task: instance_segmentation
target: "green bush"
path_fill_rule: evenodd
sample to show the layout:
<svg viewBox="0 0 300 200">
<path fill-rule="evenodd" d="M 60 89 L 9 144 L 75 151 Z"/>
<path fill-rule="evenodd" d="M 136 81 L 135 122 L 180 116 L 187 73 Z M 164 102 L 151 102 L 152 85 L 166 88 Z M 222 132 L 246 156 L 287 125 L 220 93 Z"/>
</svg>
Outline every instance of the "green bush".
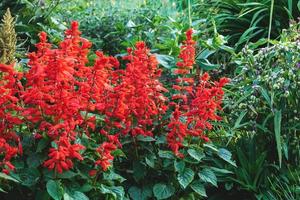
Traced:
<svg viewBox="0 0 300 200">
<path fill-rule="evenodd" d="M 300 85 L 300 59 L 299 36 L 299 24 L 293 23 L 289 29 L 283 31 L 280 42 L 273 40 L 269 47 L 257 48 L 261 45 L 267 46 L 267 40 L 261 40 L 256 43 L 252 43 L 248 45 L 239 53 L 232 58 L 235 68 L 229 90 L 225 107 L 228 123 L 223 125 L 226 135 L 229 139 L 229 143 L 232 147 L 233 153 L 239 167 L 235 171 L 235 176 L 234 183 L 235 187 L 247 192 L 251 196 L 256 195 L 256 199 L 268 199 L 272 193 L 270 183 L 277 182 L 274 178 L 279 175 L 285 176 L 284 171 L 280 168 L 286 168 L 286 165 L 298 166 L 300 156 L 299 152 L 300 114 L 300 95 L 299 91 Z M 252 150 L 249 155 L 246 146 L 252 144 Z M 278 186 L 271 186 L 278 189 Z"/>
</svg>

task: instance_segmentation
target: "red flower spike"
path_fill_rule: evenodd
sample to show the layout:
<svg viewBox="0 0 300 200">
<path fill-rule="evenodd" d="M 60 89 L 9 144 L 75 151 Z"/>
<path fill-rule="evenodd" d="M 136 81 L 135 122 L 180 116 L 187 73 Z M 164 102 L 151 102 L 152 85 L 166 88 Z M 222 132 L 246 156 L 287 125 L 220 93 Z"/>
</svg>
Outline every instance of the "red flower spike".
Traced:
<svg viewBox="0 0 300 200">
<path fill-rule="evenodd" d="M 230 81 L 225 78 L 220 79 L 220 81 L 213 84 L 209 82 L 210 78 L 209 73 L 204 73 L 196 85 L 195 82 L 192 78 L 188 77 L 191 69 L 192 69 L 195 62 L 195 42 L 192 38 L 193 29 L 189 29 L 186 33 L 186 40 L 181 47 L 181 50 L 179 56 L 180 61 L 176 64 L 178 68 L 173 72 L 179 76 L 176 81 L 179 85 L 173 85 L 173 89 L 178 92 L 171 97 L 174 102 L 169 103 L 176 107 L 173 113 L 173 117 L 168 125 L 169 132 L 167 136 L 167 141 L 172 151 L 179 157 L 183 156 L 179 151 L 184 140 L 188 135 L 201 138 L 204 142 L 208 142 L 209 138 L 204 133 L 205 130 L 211 130 L 212 128 L 210 121 L 216 120 L 220 120 L 220 117 L 215 113 L 219 110 L 221 110 L 221 105 L 224 92 L 222 91 L 222 87 Z"/>
<path fill-rule="evenodd" d="M 22 110 L 18 103 L 19 101 L 18 97 L 21 89 L 22 89 L 19 79 L 22 77 L 21 73 L 15 71 L 14 64 L 10 65 L 0 64 L 0 77 L 3 79 L 0 79 L 0 141 L 0 153 L 2 160 L 0 160 L 0 168 L 2 168 L 3 173 L 9 174 L 10 171 L 14 170 L 14 166 L 10 162 L 12 158 L 16 156 L 23 153 L 22 148 L 21 142 L 19 136 L 14 132 L 14 127 L 22 124 L 22 120 L 19 117 Z"/>
</svg>

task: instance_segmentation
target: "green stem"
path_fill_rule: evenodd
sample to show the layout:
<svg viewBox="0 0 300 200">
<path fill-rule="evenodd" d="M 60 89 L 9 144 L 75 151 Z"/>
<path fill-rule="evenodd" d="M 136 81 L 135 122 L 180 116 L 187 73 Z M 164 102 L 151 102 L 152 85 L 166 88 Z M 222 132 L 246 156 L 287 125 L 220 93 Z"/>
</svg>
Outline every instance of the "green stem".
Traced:
<svg viewBox="0 0 300 200">
<path fill-rule="evenodd" d="M 138 160 L 139 156 L 137 147 L 137 143 L 135 137 L 132 137 L 132 138 L 134 145 L 136 157 Z"/>
<path fill-rule="evenodd" d="M 192 23 L 191 12 L 191 0 L 188 0 L 188 8 L 189 22 L 189 26 L 192 27 Z"/>
<path fill-rule="evenodd" d="M 271 33 L 272 27 L 273 12 L 274 10 L 274 0 L 271 0 L 270 16 L 269 24 L 268 37 L 268 48 L 269 46 Z"/>
</svg>

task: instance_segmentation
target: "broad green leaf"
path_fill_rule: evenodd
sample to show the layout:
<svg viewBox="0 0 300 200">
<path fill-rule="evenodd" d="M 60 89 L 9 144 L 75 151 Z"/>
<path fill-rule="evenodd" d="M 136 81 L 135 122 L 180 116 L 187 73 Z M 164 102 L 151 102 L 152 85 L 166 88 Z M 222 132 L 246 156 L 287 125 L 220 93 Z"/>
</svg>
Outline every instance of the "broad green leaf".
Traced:
<svg viewBox="0 0 300 200">
<path fill-rule="evenodd" d="M 137 161 L 136 160 L 133 164 L 133 176 L 136 181 L 138 181 L 145 177 L 147 171 L 144 169 L 146 169 L 144 164 L 141 163 Z"/>
<path fill-rule="evenodd" d="M 155 168 L 155 159 L 157 159 L 153 156 L 149 156 L 145 158 L 145 160 L 146 164 L 152 168 Z"/>
<path fill-rule="evenodd" d="M 198 161 L 201 161 L 202 159 L 203 157 L 204 159 L 205 155 L 201 150 L 192 149 L 188 149 L 188 154 L 193 158 Z"/>
<path fill-rule="evenodd" d="M 77 191 L 70 193 L 64 193 L 64 200 L 89 200 L 89 199 L 84 193 Z"/>
<path fill-rule="evenodd" d="M 39 170 L 38 170 L 34 168 L 25 168 L 27 169 L 23 169 L 19 171 L 20 183 L 25 186 L 27 186 L 29 187 L 34 185 L 39 181 L 40 177 L 40 175 Z"/>
<path fill-rule="evenodd" d="M 28 166 L 28 167 L 32 168 L 36 168 L 41 165 L 41 164 L 44 160 L 40 154 L 34 153 L 32 154 L 30 154 L 27 159 L 26 162 Z"/>
<path fill-rule="evenodd" d="M 118 200 L 120 199 L 121 200 L 124 198 L 125 194 L 124 188 L 121 186 L 112 186 L 111 189 L 111 191 L 115 193 L 116 195 Z"/>
<path fill-rule="evenodd" d="M 81 186 L 79 190 L 82 192 L 88 192 L 92 190 L 93 188 L 93 186 L 87 183 L 85 184 L 82 186 Z"/>
<path fill-rule="evenodd" d="M 0 178 L 3 179 L 12 181 L 16 182 L 20 182 L 18 180 L 8 175 L 1 172 L 0 173 Z"/>
<path fill-rule="evenodd" d="M 128 192 L 130 196 L 133 200 L 146 200 L 150 198 L 151 196 L 152 198 L 152 191 L 150 187 L 147 187 L 139 188 L 135 186 L 133 186 L 129 188 Z"/>
<path fill-rule="evenodd" d="M 212 150 L 216 152 L 218 152 L 218 149 L 211 143 L 207 143 L 202 146 L 207 147 Z"/>
<path fill-rule="evenodd" d="M 274 121 L 274 125 L 275 137 L 277 150 L 279 161 L 279 165 L 281 168 L 282 158 L 282 151 L 281 134 L 281 123 L 282 115 L 281 110 L 276 110 L 275 112 Z"/>
<path fill-rule="evenodd" d="M 175 188 L 171 185 L 167 185 L 162 183 L 157 183 L 159 184 L 155 184 L 153 188 L 153 193 L 156 198 L 160 200 L 161 199 L 166 199 L 172 196 L 175 192 Z"/>
<path fill-rule="evenodd" d="M 185 166 L 185 162 L 181 160 L 182 161 L 174 161 L 174 167 L 176 172 L 182 172 L 184 170 Z"/>
<path fill-rule="evenodd" d="M 206 168 L 204 169 L 200 172 L 198 173 L 198 177 L 199 176 L 201 180 L 207 183 L 211 183 L 212 185 L 217 187 L 217 178 L 215 174 L 211 169 Z"/>
<path fill-rule="evenodd" d="M 126 157 L 125 153 L 120 149 L 117 149 L 113 151 L 112 154 L 113 156 L 118 157 Z"/>
<path fill-rule="evenodd" d="M 160 158 L 161 156 L 161 158 L 174 159 L 175 158 L 173 152 L 169 151 L 159 150 L 158 154 Z"/>
<path fill-rule="evenodd" d="M 38 145 L 36 151 L 37 152 L 42 152 L 49 144 L 49 140 L 45 138 L 41 139 L 38 143 Z"/>
<path fill-rule="evenodd" d="M 77 174 L 78 176 L 78 174 L 72 171 L 64 171 L 63 173 L 59 174 L 57 174 L 57 178 L 68 179 L 75 177 Z"/>
<path fill-rule="evenodd" d="M 198 194 L 201 196 L 206 197 L 207 197 L 206 191 L 204 186 L 203 183 L 202 184 L 200 180 L 195 180 L 195 181 L 191 183 L 190 187 Z"/>
<path fill-rule="evenodd" d="M 201 59 L 206 59 L 216 51 L 214 50 L 205 49 L 197 56 L 197 60 L 198 58 Z"/>
<path fill-rule="evenodd" d="M 125 194 L 124 189 L 123 187 L 119 186 L 110 186 L 112 187 L 104 185 L 101 184 L 100 189 L 100 191 L 104 194 L 109 194 L 113 195 L 114 198 L 120 200 L 118 199 L 122 200 L 123 199 Z"/>
<path fill-rule="evenodd" d="M 179 183 L 184 189 L 192 182 L 194 178 L 194 174 L 195 174 L 193 170 L 189 168 L 185 168 L 183 171 L 178 174 L 177 179 Z"/>
<path fill-rule="evenodd" d="M 49 180 L 46 185 L 47 191 L 50 196 L 55 200 L 61 200 L 63 196 L 63 188 L 61 187 L 59 182 L 53 180 Z"/>
<path fill-rule="evenodd" d="M 35 196 L 34 200 L 50 200 L 52 199 L 46 190 L 36 190 L 35 195 Z"/>
<path fill-rule="evenodd" d="M 221 148 L 218 150 L 218 154 L 220 158 L 221 158 L 230 164 L 236 167 L 236 163 L 235 162 L 231 160 L 232 156 L 232 155 L 227 149 Z"/>
<path fill-rule="evenodd" d="M 103 174 L 103 179 L 106 180 L 110 180 L 115 181 L 115 180 L 121 183 L 125 181 L 126 179 L 120 175 L 116 173 L 115 172 L 110 170 L 111 171 L 108 171 L 104 173 Z"/>
<path fill-rule="evenodd" d="M 148 136 L 138 135 L 137 138 L 138 141 L 148 142 L 157 141 L 152 137 Z"/>
<path fill-rule="evenodd" d="M 207 59 L 198 59 L 197 61 L 196 59 L 196 63 L 200 66 L 201 69 L 208 70 L 213 70 L 219 67 L 219 66 L 218 64 L 214 64 L 210 63 Z"/>
<path fill-rule="evenodd" d="M 158 62 L 160 64 L 164 67 L 168 69 L 169 69 L 175 66 L 175 60 L 172 56 L 160 54 L 153 54 L 155 55 Z"/>
</svg>

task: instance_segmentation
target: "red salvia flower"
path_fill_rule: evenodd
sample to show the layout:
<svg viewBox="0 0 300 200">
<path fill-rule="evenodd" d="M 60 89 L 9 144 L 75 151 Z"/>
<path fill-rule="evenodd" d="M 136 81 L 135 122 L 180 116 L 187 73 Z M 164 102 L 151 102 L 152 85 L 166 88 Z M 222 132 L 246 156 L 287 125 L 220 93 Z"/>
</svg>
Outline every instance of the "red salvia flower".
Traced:
<svg viewBox="0 0 300 200">
<path fill-rule="evenodd" d="M 85 147 L 79 144 L 70 144 L 69 138 L 65 137 L 61 137 L 56 143 L 58 147 L 56 148 L 50 148 L 49 154 L 47 155 L 51 158 L 49 160 L 45 161 L 43 165 L 49 169 L 50 170 L 55 169 L 58 173 L 62 173 L 64 170 L 68 170 L 72 168 L 73 168 L 73 163 L 72 159 L 77 158 L 75 159 L 82 160 L 83 160 L 83 158 L 79 152 L 81 150 L 85 149 Z"/>
<path fill-rule="evenodd" d="M 222 119 L 215 113 L 219 110 L 221 110 L 221 105 L 224 92 L 223 93 L 222 87 L 230 81 L 225 78 L 220 79 L 220 81 L 213 83 L 209 82 L 210 76 L 206 73 L 204 73 L 196 85 L 194 80 L 191 76 L 190 72 L 195 62 L 195 42 L 192 38 L 192 29 L 189 29 L 186 33 L 186 40 L 181 47 L 181 51 L 178 58 L 181 59 L 177 64 L 177 68 L 174 72 L 179 76 L 176 80 L 177 85 L 173 85 L 173 89 L 177 91 L 172 97 L 173 102 L 169 105 L 175 105 L 175 110 L 173 113 L 173 117 L 168 125 L 169 132 L 167 136 L 167 141 L 170 147 L 177 156 L 181 157 L 184 155 L 178 151 L 182 147 L 182 143 L 187 136 L 199 137 L 208 143 L 209 139 L 204 133 L 205 130 L 211 130 L 212 128 L 210 121 Z"/>
<path fill-rule="evenodd" d="M 19 136 L 14 131 L 15 126 L 19 125 L 23 122 L 18 115 L 23 109 L 18 105 L 19 98 L 18 100 L 19 91 L 23 89 L 19 81 L 22 75 L 14 70 L 14 64 L 8 65 L 0 64 L 0 117 L 0 154 L 3 158 L 0 162 L 0 166 L 3 172 L 7 174 L 12 170 L 14 170 L 14 166 L 11 164 L 10 160 L 18 154 L 22 155 L 22 147 Z"/>
</svg>

